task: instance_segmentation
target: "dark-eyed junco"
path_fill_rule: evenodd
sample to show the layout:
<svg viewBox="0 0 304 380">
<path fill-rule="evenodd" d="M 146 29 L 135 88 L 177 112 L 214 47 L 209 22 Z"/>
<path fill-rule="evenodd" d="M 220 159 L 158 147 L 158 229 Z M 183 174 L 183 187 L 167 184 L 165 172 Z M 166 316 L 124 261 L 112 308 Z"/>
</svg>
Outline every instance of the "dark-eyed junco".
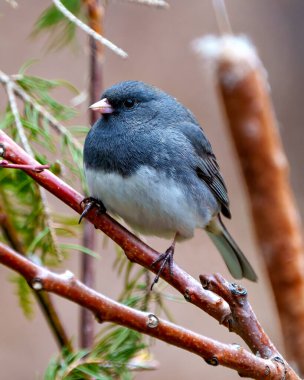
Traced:
<svg viewBox="0 0 304 380">
<path fill-rule="evenodd" d="M 105 91 L 101 100 L 91 106 L 92 109 L 100 111 L 102 116 L 93 126 L 86 138 L 84 148 L 84 168 L 91 196 L 102 204 L 110 213 L 119 215 L 135 230 L 144 234 L 172 238 L 173 242 L 169 249 L 154 263 L 161 262 L 158 274 L 153 284 L 158 280 L 161 271 L 167 263 L 172 273 L 173 257 L 175 242 L 191 238 L 196 228 L 202 228 L 206 231 L 220 252 L 232 276 L 237 279 L 244 278 L 254 281 L 258 280 L 256 274 L 248 261 L 228 232 L 221 219 L 220 214 L 230 219 L 229 201 L 226 187 L 210 144 L 194 115 L 173 97 L 154 87 L 139 81 L 126 81 L 115 85 Z"/>
</svg>

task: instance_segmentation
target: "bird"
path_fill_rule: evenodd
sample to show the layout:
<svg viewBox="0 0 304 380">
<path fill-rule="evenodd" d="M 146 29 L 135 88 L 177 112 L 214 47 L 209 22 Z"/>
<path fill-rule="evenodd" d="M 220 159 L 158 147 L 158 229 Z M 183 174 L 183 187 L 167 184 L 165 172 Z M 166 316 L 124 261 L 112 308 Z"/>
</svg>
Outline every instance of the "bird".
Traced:
<svg viewBox="0 0 304 380">
<path fill-rule="evenodd" d="M 192 238 L 197 228 L 205 230 L 217 248 L 232 276 L 236 279 L 246 278 L 252 281 L 257 281 L 257 276 L 253 268 L 224 225 L 222 217 L 231 218 L 227 189 L 214 153 L 210 143 L 194 115 L 174 97 L 152 85 L 139 81 L 130 80 L 117 83 L 104 91 L 100 100 L 90 106 L 92 110 L 99 111 L 101 116 L 92 127 L 86 136 L 83 154 L 85 176 L 87 181 L 90 197 L 84 199 L 85 207 L 81 218 L 86 214 L 93 204 L 97 204 L 103 212 L 107 211 L 122 218 L 129 226 L 139 233 L 172 239 L 170 247 L 153 262 L 152 267 L 159 263 L 159 269 L 151 287 L 157 283 L 162 272 L 167 264 L 173 276 L 173 256 L 176 242 Z"/>
</svg>

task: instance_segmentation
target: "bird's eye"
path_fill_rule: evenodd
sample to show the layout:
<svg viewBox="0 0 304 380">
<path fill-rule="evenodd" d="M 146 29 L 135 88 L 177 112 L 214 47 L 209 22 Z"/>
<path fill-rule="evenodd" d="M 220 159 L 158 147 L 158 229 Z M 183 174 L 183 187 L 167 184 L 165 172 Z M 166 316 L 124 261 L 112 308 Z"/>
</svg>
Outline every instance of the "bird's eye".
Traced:
<svg viewBox="0 0 304 380">
<path fill-rule="evenodd" d="M 123 104 L 124 104 L 125 107 L 131 109 L 129 108 L 133 108 L 136 103 L 136 101 L 132 99 L 126 99 Z"/>
</svg>

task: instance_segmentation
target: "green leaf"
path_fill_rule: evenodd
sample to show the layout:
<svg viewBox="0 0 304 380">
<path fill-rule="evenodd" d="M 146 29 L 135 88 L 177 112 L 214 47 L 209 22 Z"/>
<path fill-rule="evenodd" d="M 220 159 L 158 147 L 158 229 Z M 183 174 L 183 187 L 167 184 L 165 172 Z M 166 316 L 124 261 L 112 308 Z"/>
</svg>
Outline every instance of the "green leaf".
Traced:
<svg viewBox="0 0 304 380">
<path fill-rule="evenodd" d="M 59 246 L 64 250 L 72 250 L 79 251 L 83 253 L 87 254 L 94 257 L 95 258 L 99 259 L 100 257 L 97 253 L 92 250 L 88 248 L 78 244 L 74 244 L 60 243 Z"/>
<path fill-rule="evenodd" d="M 18 297 L 19 302 L 19 306 L 20 306 L 24 314 L 28 319 L 32 318 L 34 313 L 33 308 L 33 302 L 32 291 L 27 282 L 22 276 L 18 275 L 14 275 L 13 277 L 12 275 L 11 282 L 13 282 L 16 286 L 16 293 Z"/>
<path fill-rule="evenodd" d="M 77 367 L 77 371 L 78 371 L 83 374 L 90 376 L 95 379 L 98 380 L 109 380 L 109 376 L 104 375 L 100 373 L 100 370 L 98 366 L 96 365 L 95 364 L 94 369 L 88 365 L 81 365 Z M 82 379 L 81 377 L 80 379 Z"/>
<path fill-rule="evenodd" d="M 27 248 L 27 252 L 30 253 L 34 252 L 39 243 L 46 237 L 49 232 L 49 227 L 47 227 L 39 233 Z"/>
<path fill-rule="evenodd" d="M 29 68 L 40 61 L 39 59 L 30 59 L 28 60 L 23 64 L 19 70 L 19 74 L 22 75 L 26 74 L 25 73 L 28 69 Z"/>
<path fill-rule="evenodd" d="M 70 22 L 53 4 L 43 12 L 38 19 L 34 27 L 32 34 L 32 36 L 36 36 L 43 31 L 49 31 L 50 35 L 50 39 L 48 45 L 47 43 L 49 49 L 57 49 L 61 48 L 71 42 L 75 38 L 75 33 L 77 29 L 75 24 Z M 82 4 L 81 0 L 62 0 L 62 4 L 72 13 L 77 17 L 81 19 L 82 13 Z"/>
</svg>

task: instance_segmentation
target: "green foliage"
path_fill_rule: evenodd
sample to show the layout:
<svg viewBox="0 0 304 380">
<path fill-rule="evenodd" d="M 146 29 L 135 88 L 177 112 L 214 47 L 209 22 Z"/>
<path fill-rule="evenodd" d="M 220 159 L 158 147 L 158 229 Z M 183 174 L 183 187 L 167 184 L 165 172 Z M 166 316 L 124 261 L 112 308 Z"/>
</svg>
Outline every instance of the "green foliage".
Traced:
<svg viewBox="0 0 304 380">
<path fill-rule="evenodd" d="M 43 164 L 51 163 L 51 170 L 58 175 L 64 173 L 70 180 L 85 182 L 82 167 L 82 153 L 81 146 L 73 135 L 73 128 L 70 132 L 62 125 L 60 130 L 54 128 L 50 120 L 49 115 L 58 123 L 62 120 L 69 120 L 77 114 L 74 109 L 56 101 L 50 93 L 54 90 L 63 86 L 74 93 L 78 92 L 73 86 L 62 80 L 49 80 L 37 77 L 25 75 L 25 67 L 23 67 L 20 74 L 16 78 L 16 83 L 30 96 L 31 102 L 25 102 L 20 119 L 28 141 L 31 146 L 37 160 Z M 56 265 L 71 251 L 77 249 L 88 254 L 94 254 L 93 252 L 80 246 L 66 244 L 62 245 L 58 243 L 58 230 L 60 235 L 76 235 L 79 230 L 78 224 L 67 220 L 66 215 L 62 216 L 66 223 L 57 223 L 41 193 L 39 187 L 24 171 L 0 168 L 0 201 L 2 212 L 9 217 L 19 240 L 22 244 L 24 253 L 34 259 L 45 265 Z M 21 143 L 19 133 L 15 125 L 15 120 L 9 105 L 8 105 L 0 121 L 0 128 L 10 135 L 17 143 Z M 20 282 L 16 282 L 20 305 L 27 305 L 22 297 L 25 293 Z M 77 126 L 75 130 L 77 134 L 83 136 L 86 128 Z M 29 315 L 27 307 L 23 307 L 24 312 Z M 54 157 L 59 158 L 54 161 Z"/>
<path fill-rule="evenodd" d="M 33 36 L 40 34 L 47 31 L 49 32 L 49 40 L 48 49 L 58 49 L 63 47 L 72 42 L 75 36 L 76 30 L 76 26 L 68 20 L 65 17 L 53 4 L 43 12 L 40 16 L 34 27 Z M 82 13 L 81 0 L 62 0 L 62 4 L 72 13 L 77 17 L 81 19 Z"/>
<path fill-rule="evenodd" d="M 132 377 L 130 362 L 138 353 L 147 346 L 143 341 L 143 336 L 139 333 L 129 329 L 110 325 L 99 334 L 97 344 L 90 352 L 82 350 L 76 353 L 68 354 L 64 352 L 56 359 L 52 359 L 46 371 L 44 380 L 82 380 L 86 378 L 93 378 L 103 380 L 111 380 L 114 378 L 125 380 L 131 379 Z"/>
<path fill-rule="evenodd" d="M 15 275 L 11 277 L 11 281 L 16 284 L 16 291 L 21 309 L 22 309 L 25 316 L 29 319 L 33 318 L 33 294 L 28 284 L 24 278 L 19 275 Z"/>
<path fill-rule="evenodd" d="M 0 169 L 0 200 L 4 213 L 10 217 L 14 227 L 27 255 L 30 256 L 36 255 L 42 262 L 46 262 L 48 256 L 58 256 L 58 249 L 54 240 L 50 232 L 50 228 L 46 219 L 46 214 L 38 186 L 30 177 L 23 172 L 18 170 Z"/>
</svg>

